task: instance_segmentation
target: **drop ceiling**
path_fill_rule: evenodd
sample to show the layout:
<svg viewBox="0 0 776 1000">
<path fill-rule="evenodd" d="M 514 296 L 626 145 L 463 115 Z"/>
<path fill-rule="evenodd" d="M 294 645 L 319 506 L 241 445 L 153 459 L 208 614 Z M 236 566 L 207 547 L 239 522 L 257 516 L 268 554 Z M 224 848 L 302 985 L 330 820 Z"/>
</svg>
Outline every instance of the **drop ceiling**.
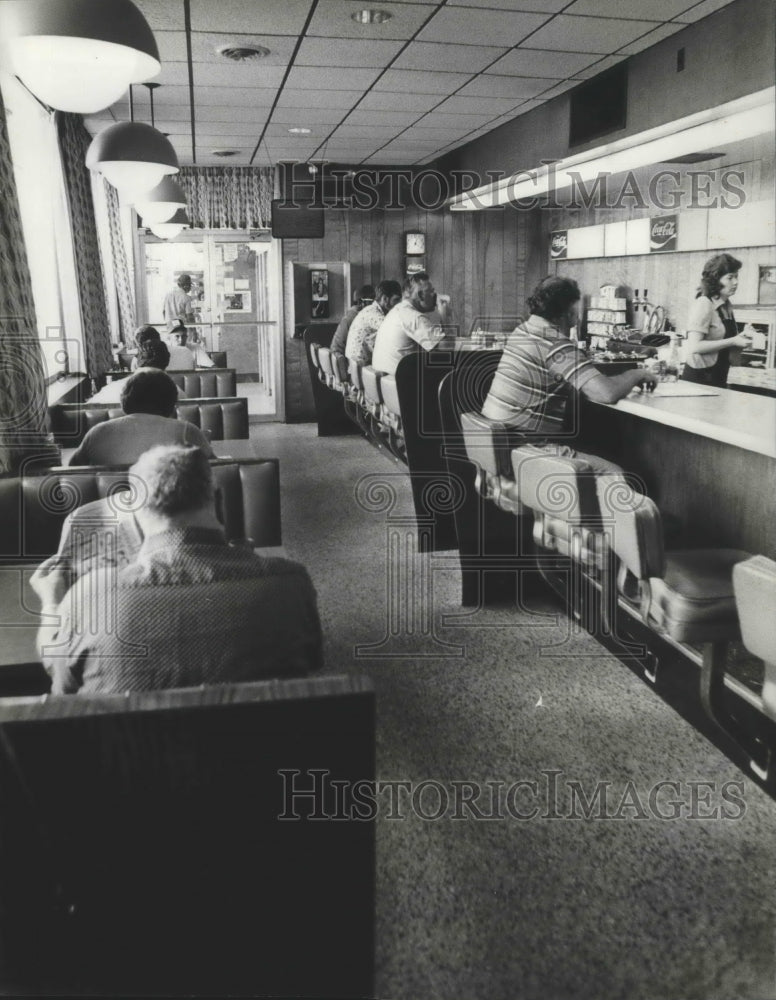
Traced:
<svg viewBox="0 0 776 1000">
<path fill-rule="evenodd" d="M 723 7 L 732 0 L 564 0 L 446 0 L 442 2 L 362 0 L 188 0 L 135 0 L 155 33 L 163 66 L 154 96 L 155 127 L 168 134 L 182 164 L 268 165 L 281 161 L 325 160 L 353 165 L 424 164 L 518 116 Z M 128 98 L 84 120 L 92 135 L 113 121 L 130 119 Z M 270 54 L 259 60 L 232 62 L 216 52 L 225 46 L 263 46 Z M 135 121 L 151 121 L 149 92 L 142 84 L 133 88 Z M 369 7 L 392 15 L 382 24 L 359 24 L 350 15 Z M 213 152 L 226 149 L 236 152 L 226 160 Z M 291 134 L 290 128 L 310 129 L 303 134 Z"/>
</svg>

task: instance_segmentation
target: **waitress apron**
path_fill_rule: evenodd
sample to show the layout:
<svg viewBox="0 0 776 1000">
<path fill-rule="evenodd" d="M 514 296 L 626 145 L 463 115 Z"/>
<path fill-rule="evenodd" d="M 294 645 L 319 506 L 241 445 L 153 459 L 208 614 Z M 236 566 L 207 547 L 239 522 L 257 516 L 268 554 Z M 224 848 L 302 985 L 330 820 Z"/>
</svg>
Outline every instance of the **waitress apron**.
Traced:
<svg viewBox="0 0 776 1000">
<path fill-rule="evenodd" d="M 690 382 L 723 388 L 726 386 L 730 364 L 730 348 L 723 348 L 717 354 L 717 358 L 712 366 L 699 369 L 686 364 L 683 371 L 682 379 Z M 717 310 L 718 315 L 725 328 L 725 339 L 736 336 L 738 332 L 737 325 L 734 317 L 726 317 L 721 311 L 722 305 Z"/>
</svg>

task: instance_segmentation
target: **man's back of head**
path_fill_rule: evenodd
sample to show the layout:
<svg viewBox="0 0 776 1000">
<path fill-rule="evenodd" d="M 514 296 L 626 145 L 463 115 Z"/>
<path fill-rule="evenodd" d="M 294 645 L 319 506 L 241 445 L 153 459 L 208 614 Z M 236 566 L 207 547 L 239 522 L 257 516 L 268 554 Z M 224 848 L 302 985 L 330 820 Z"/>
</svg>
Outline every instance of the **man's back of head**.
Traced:
<svg viewBox="0 0 776 1000">
<path fill-rule="evenodd" d="M 422 271 L 411 275 L 405 280 L 404 296 L 417 311 L 424 313 L 431 312 L 436 308 L 437 300 L 436 292 L 427 272 Z"/>
<path fill-rule="evenodd" d="M 163 417 L 174 417 L 178 394 L 176 385 L 166 373 L 160 370 L 138 370 L 125 380 L 121 393 L 121 404 L 125 415 L 140 413 L 151 414 Z"/>
<path fill-rule="evenodd" d="M 177 280 L 177 284 L 183 291 L 187 292 L 191 289 L 192 283 L 190 275 L 187 273 L 182 273 Z"/>
<path fill-rule="evenodd" d="M 161 518 L 172 519 L 195 515 L 203 511 L 214 512 L 214 501 L 215 493 L 212 472 L 208 459 L 200 448 L 169 446 L 155 446 L 143 453 L 129 471 L 139 482 L 143 500 L 138 516 L 144 511 Z"/>
<path fill-rule="evenodd" d="M 137 358 L 138 367 L 149 368 L 155 368 L 164 371 L 168 367 L 170 360 L 170 355 L 168 346 L 162 340 L 148 340 L 140 348 Z"/>
</svg>

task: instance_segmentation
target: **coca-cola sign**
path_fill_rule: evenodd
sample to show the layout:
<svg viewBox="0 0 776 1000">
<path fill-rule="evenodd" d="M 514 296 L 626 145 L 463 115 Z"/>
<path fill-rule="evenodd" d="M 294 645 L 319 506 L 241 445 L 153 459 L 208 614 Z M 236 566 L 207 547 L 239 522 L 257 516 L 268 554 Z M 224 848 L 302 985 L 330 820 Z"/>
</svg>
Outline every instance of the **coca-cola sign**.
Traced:
<svg viewBox="0 0 776 1000">
<path fill-rule="evenodd" d="M 551 259 L 561 259 L 567 257 L 568 247 L 568 231 L 556 231 L 551 234 L 551 238 L 550 253 Z"/>
<path fill-rule="evenodd" d="M 676 215 L 672 215 L 650 220 L 650 252 L 664 252 L 677 250 L 678 232 L 678 219 Z"/>
</svg>

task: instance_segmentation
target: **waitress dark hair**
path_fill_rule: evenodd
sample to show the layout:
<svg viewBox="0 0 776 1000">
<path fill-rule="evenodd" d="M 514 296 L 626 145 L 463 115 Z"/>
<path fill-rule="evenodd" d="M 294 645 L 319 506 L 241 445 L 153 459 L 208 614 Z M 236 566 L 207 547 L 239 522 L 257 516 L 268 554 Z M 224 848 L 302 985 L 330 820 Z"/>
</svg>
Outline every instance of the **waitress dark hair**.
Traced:
<svg viewBox="0 0 776 1000">
<path fill-rule="evenodd" d="M 528 299 L 527 303 L 530 313 L 551 321 L 561 318 L 571 306 L 582 297 L 577 282 L 571 279 L 554 276 L 549 276 L 539 282 Z"/>
<path fill-rule="evenodd" d="M 725 275 L 737 273 L 742 268 L 742 262 L 725 252 L 712 256 L 705 264 L 702 273 L 700 286 L 695 298 L 703 295 L 709 298 L 713 298 L 718 295 L 721 289 L 721 280 Z"/>
</svg>

